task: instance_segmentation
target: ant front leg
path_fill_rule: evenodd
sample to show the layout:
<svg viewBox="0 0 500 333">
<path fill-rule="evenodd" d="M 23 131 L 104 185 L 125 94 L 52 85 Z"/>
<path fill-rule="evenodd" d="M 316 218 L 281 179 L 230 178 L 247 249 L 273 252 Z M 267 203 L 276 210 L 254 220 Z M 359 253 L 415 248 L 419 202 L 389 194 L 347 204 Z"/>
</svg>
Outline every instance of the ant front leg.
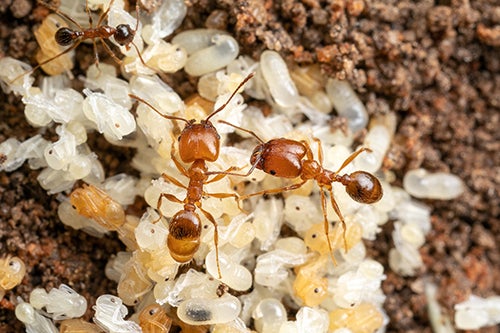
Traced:
<svg viewBox="0 0 500 333">
<path fill-rule="evenodd" d="M 198 205 L 197 206 L 206 218 L 213 224 L 214 228 L 214 241 L 216 256 L 216 261 L 218 273 L 218 279 L 222 278 L 221 274 L 219 258 L 218 245 L 218 229 L 217 224 L 214 218 L 208 211 L 204 210 L 201 206 L 201 202 L 196 204 Z"/>
<path fill-rule="evenodd" d="M 206 196 L 218 198 L 222 199 L 227 198 L 234 198 L 240 211 L 246 214 L 248 214 L 248 212 L 243 209 L 240 204 L 241 199 L 239 195 L 235 193 L 211 193 L 203 192 L 203 196 Z"/>
</svg>

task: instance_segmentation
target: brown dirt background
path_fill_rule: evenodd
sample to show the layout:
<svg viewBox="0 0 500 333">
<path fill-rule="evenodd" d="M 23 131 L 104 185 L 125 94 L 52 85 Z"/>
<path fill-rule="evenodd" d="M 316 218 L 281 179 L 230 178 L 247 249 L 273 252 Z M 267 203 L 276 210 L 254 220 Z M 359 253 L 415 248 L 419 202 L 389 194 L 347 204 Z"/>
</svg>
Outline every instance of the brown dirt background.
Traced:
<svg viewBox="0 0 500 333">
<path fill-rule="evenodd" d="M 325 74 L 350 81 L 371 114 L 396 111 L 398 119 L 397 133 L 383 166 L 396 173 L 399 185 L 406 170 L 422 167 L 432 171 L 449 171 L 461 177 L 467 186 L 465 193 L 454 201 L 426 201 L 432 208 L 432 230 L 421 250 L 425 265 L 414 278 L 402 278 L 391 272 L 387 264 L 387 253 L 392 246 L 392 223 L 386 224 L 376 241 L 368 243 L 370 255 L 385 265 L 387 278 L 382 287 L 387 297 L 385 308 L 391 320 L 386 332 L 431 332 L 423 291 L 424 281 L 433 281 L 439 288 L 438 299 L 443 309 L 453 318 L 453 305 L 466 299 L 471 293 L 482 296 L 500 294 L 500 198 L 500 131 L 500 3 L 496 0 L 438 0 L 434 1 L 348 0 L 344 1 L 296 0 L 269 1 L 259 0 L 189 0 L 188 16 L 179 30 L 197 27 L 223 28 L 234 33 L 241 46 L 241 53 L 257 57 L 266 48 L 278 50 L 290 65 L 320 63 Z M 33 288 L 40 286 L 48 289 L 66 282 L 89 300 L 88 320 L 96 297 L 104 293 L 116 293 L 116 284 L 104 277 L 104 267 L 109 257 L 124 247 L 114 235 L 98 239 L 68 228 L 57 220 L 57 197 L 47 195 L 36 182 L 37 172 L 25 166 L 11 173 L 0 172 L 0 255 L 17 254 L 27 265 L 27 273 L 21 285 L 8 292 L 0 304 L 0 332 L 21 332 L 25 329 L 15 318 L 13 311 L 16 295 L 26 299 Z M 28 0 L 0 0 L 0 57 L 9 56 L 33 63 L 37 46 L 31 30 L 48 14 L 46 9 Z M 48 138 L 54 137 L 52 130 L 36 130 L 26 123 L 20 98 L 0 91 L 0 143 L 12 136 L 22 141 L 40 132 Z M 126 160 L 134 152 L 109 146 L 97 136 L 90 142 L 108 171 L 107 176 L 126 171 L 120 162 Z M 82 45 L 78 48 L 75 74 L 81 73 L 93 60 L 90 46 Z M 193 80 L 185 80 L 185 75 L 177 74 L 169 78 L 184 97 L 191 90 Z M 499 327 L 489 327 L 480 332 L 500 332 Z M 144 0 L 144 5 L 153 8 L 155 0 Z M 106 62 L 106 53 L 100 52 L 101 60 Z"/>
</svg>

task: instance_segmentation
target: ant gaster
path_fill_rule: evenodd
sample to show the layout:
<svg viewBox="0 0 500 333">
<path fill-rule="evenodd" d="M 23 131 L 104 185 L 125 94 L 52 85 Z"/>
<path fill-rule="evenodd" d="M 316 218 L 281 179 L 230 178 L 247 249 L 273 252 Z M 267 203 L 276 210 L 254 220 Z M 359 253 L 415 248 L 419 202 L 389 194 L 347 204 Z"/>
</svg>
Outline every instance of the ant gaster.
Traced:
<svg viewBox="0 0 500 333">
<path fill-rule="evenodd" d="M 236 168 L 232 167 L 223 172 L 217 172 L 217 176 L 209 180 L 209 173 L 206 162 L 215 162 L 219 156 L 220 142 L 220 136 L 210 120 L 216 114 L 223 110 L 239 90 L 254 74 L 249 74 L 240 84 L 224 104 L 198 123 L 194 119 L 190 120 L 179 117 L 164 115 L 148 102 L 135 95 L 130 96 L 147 105 L 165 119 L 185 121 L 186 125 L 178 138 L 179 153 L 181 160 L 185 163 L 192 163 L 187 170 L 176 158 L 174 149 L 172 149 L 171 157 L 179 171 L 189 179 L 188 186 L 184 185 L 176 179 L 166 174 L 161 174 L 165 180 L 186 190 L 186 197 L 182 200 L 170 194 L 162 193 L 158 199 L 157 206 L 161 218 L 161 205 L 163 198 L 184 205 L 183 209 L 176 213 L 172 218 L 169 224 L 169 234 L 167 240 L 167 245 L 174 260 L 182 263 L 190 261 L 199 247 L 202 227 L 200 218 L 196 211 L 197 207 L 214 226 L 214 241 L 216 253 L 216 258 L 219 277 L 221 277 L 218 253 L 218 234 L 217 223 L 211 214 L 202 208 L 201 196 L 210 196 L 218 198 L 227 198 L 231 197 L 238 199 L 237 194 L 225 193 L 207 193 L 203 190 L 203 186 L 221 179 Z"/>
<path fill-rule="evenodd" d="M 315 160 L 311 148 L 307 142 L 281 138 L 275 139 L 265 142 L 253 132 L 219 119 L 219 122 L 227 124 L 250 134 L 261 142 L 254 149 L 250 159 L 251 167 L 247 174 L 238 174 L 230 173 L 230 175 L 248 176 L 256 168 L 277 177 L 288 178 L 295 178 L 300 177 L 301 182 L 279 188 L 261 191 L 241 196 L 240 200 L 246 199 L 253 196 L 269 194 L 298 189 L 310 180 L 315 180 L 320 188 L 321 201 L 325 232 L 330 252 L 334 261 L 329 234 L 329 225 L 326 212 L 327 199 L 324 191 L 329 193 L 331 204 L 342 224 L 343 228 L 344 247 L 347 253 L 346 226 L 345 221 L 333 194 L 332 183 L 339 182 L 345 186 L 346 191 L 352 199 L 360 203 L 369 204 L 377 202 L 382 198 L 383 192 L 379 180 L 373 175 L 364 171 L 357 171 L 350 174 L 339 175 L 339 173 L 360 154 L 365 151 L 372 152 L 367 148 L 362 148 L 352 154 L 347 158 L 336 172 L 324 169 L 322 165 L 323 156 L 320 139 L 314 138 L 318 145 L 318 157 L 319 161 Z"/>
</svg>

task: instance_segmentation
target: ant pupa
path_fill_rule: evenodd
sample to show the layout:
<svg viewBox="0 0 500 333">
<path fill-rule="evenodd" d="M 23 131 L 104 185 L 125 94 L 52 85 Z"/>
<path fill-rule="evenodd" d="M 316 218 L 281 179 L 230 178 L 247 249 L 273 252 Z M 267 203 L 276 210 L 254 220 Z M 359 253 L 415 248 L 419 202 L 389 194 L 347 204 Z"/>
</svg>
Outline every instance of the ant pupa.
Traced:
<svg viewBox="0 0 500 333">
<path fill-rule="evenodd" d="M 254 196 L 277 193 L 298 189 L 310 180 L 315 180 L 320 188 L 321 202 L 324 224 L 324 229 L 327 239 L 330 252 L 334 261 L 332 248 L 329 233 L 329 224 L 327 218 L 327 198 L 325 191 L 329 193 L 331 205 L 342 223 L 343 229 L 344 249 L 348 251 L 346 236 L 346 223 L 333 194 L 332 182 L 338 182 L 345 186 L 346 191 L 351 198 L 360 203 L 371 204 L 380 200 L 383 194 L 382 187 L 378 179 L 370 173 L 363 171 L 356 171 L 352 173 L 341 175 L 340 172 L 360 154 L 372 151 L 367 148 L 362 148 L 352 153 L 342 164 L 338 170 L 334 172 L 323 168 L 322 164 L 323 154 L 320 140 L 314 137 L 314 141 L 318 144 L 318 160 L 315 160 L 312 150 L 307 142 L 283 138 L 273 139 L 265 142 L 252 131 L 234 125 L 222 120 L 218 121 L 248 133 L 261 142 L 254 148 L 250 160 L 251 167 L 246 174 L 229 174 L 239 176 L 248 176 L 256 168 L 274 176 L 290 179 L 300 177 L 300 182 L 287 186 L 257 192 L 240 196 L 240 201 Z"/>
<path fill-rule="evenodd" d="M 203 120 L 197 123 L 194 119 L 190 120 L 179 117 L 164 115 L 152 105 L 134 94 L 130 96 L 145 104 L 165 119 L 184 121 L 186 125 L 178 138 L 179 155 L 182 162 L 191 164 L 187 170 L 175 156 L 175 148 L 171 152 L 171 157 L 180 173 L 189 179 L 187 187 L 175 178 L 166 174 L 162 174 L 163 179 L 186 190 L 186 197 L 182 200 L 171 194 L 161 193 L 157 203 L 157 208 L 161 215 L 161 206 L 163 199 L 184 205 L 183 209 L 177 212 L 172 218 L 169 224 L 169 232 L 167 240 L 167 245 L 172 256 L 177 262 L 185 263 L 191 260 L 199 247 L 202 227 L 201 220 L 195 209 L 199 209 L 202 213 L 214 226 L 214 240 L 218 273 L 221 277 L 218 250 L 218 233 L 217 224 L 213 216 L 207 211 L 202 208 L 201 200 L 203 196 L 209 196 L 217 198 L 233 198 L 238 199 L 237 195 L 232 193 L 208 193 L 203 190 L 204 185 L 217 181 L 229 174 L 235 168 L 230 168 L 210 179 L 206 162 L 214 162 L 218 159 L 220 146 L 220 136 L 209 119 L 224 109 L 244 84 L 254 76 L 250 73 L 236 88 L 225 103 L 211 113 Z"/>
</svg>

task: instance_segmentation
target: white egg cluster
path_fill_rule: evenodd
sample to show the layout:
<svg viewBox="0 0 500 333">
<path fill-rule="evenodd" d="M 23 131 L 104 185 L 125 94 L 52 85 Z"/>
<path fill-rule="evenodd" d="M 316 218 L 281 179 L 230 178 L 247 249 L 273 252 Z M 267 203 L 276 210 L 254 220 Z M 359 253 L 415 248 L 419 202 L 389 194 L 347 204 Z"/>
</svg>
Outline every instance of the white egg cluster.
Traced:
<svg viewBox="0 0 500 333">
<path fill-rule="evenodd" d="M 46 77 L 40 87 L 32 86 L 33 80 L 23 73 L 28 69 L 25 64 L 10 58 L 0 59 L 0 80 L 3 89 L 22 95 L 27 120 L 35 127 L 55 126 L 58 139 L 52 143 L 38 135 L 23 142 L 12 138 L 0 144 L 0 151 L 5 157 L 0 170 L 13 171 L 27 160 L 31 168 L 42 168 L 38 180 L 49 193 L 61 193 L 60 218 L 66 224 L 94 235 L 115 231 L 129 250 L 111 258 L 105 274 L 118 283 L 118 296 L 101 295 L 96 302 L 94 321 L 107 332 L 140 332 L 142 327 L 131 319 L 126 320 L 126 305 L 135 306 L 138 313 L 154 302 L 168 313 L 174 308 L 183 325 L 212 325 L 212 332 L 249 332 L 249 325 L 259 332 L 364 332 L 383 331 L 387 319 L 382 308 L 384 298 L 380 284 L 385 278 L 382 265 L 367 257 L 362 239 L 374 240 L 382 225 L 390 219 L 394 220 L 394 247 L 389 256 L 390 268 L 404 275 L 412 275 L 423 265 L 418 250 L 430 228 L 430 209 L 409 196 L 448 199 L 461 193 L 463 186 L 453 175 L 427 175 L 422 171 L 410 171 L 404 181 L 405 190 L 389 185 L 393 175 L 381 167 L 396 128 L 396 116 L 391 113 L 370 119 L 364 105 L 347 82 L 324 78 L 317 67 L 291 68 L 277 52 L 268 50 L 256 61 L 239 53 L 237 41 L 226 32 L 207 29 L 186 31 L 177 35 L 168 43 L 162 40 L 179 26 L 186 12 L 184 1 L 164 1 L 155 13 L 140 21 L 135 42 L 142 53 L 143 63 L 136 51 L 123 49 L 122 80 L 111 65 L 102 64 L 88 68 L 83 93 L 73 90 L 65 76 Z M 251 131 L 264 140 L 283 137 L 309 143 L 315 155 L 321 150 L 324 169 L 337 170 L 356 147 L 352 147 L 353 137 L 366 129 L 362 147 L 369 148 L 341 171 L 348 174 L 360 169 L 375 174 L 380 180 L 384 195 L 379 202 L 369 205 L 353 201 L 339 182 L 332 183 L 335 200 L 345 220 L 345 235 L 338 215 L 329 203 L 323 212 L 318 188 L 312 180 L 292 192 L 283 192 L 283 197 L 258 197 L 240 202 L 234 199 L 240 195 L 290 185 L 289 180 L 256 170 L 245 178 L 237 175 L 252 167 L 249 160 L 257 140 L 249 135 Z M 187 210 L 185 198 L 188 186 L 190 165 L 173 160 L 180 151 L 175 133 L 181 123 L 167 117 L 200 120 L 225 103 L 241 81 L 252 71 L 255 75 L 242 90 L 251 97 L 266 101 L 274 112 L 266 117 L 257 108 L 247 106 L 239 92 L 211 121 L 219 134 L 222 146 L 216 161 L 207 164 L 217 181 L 205 181 L 203 188 L 203 198 L 197 207 L 203 226 L 193 258 L 195 268 L 178 275 L 180 264 L 174 260 L 167 245 L 170 234 L 168 220 Z M 18 317 L 28 327 L 47 327 L 31 331 L 52 332 L 52 322 L 32 308 L 45 308 L 45 314 L 56 320 L 79 316 L 83 301 L 59 295 L 67 289 L 48 292 L 35 290 L 30 303 L 18 304 Z M 122 175 L 105 179 L 104 167 L 86 142 L 90 131 L 99 132 L 112 144 L 136 148 L 136 156 L 129 163 L 140 172 L 140 178 Z M 198 76 L 198 97 L 185 101 L 154 72 L 173 73 L 183 68 L 191 76 Z M 110 6 L 108 24 L 128 23 L 134 28 L 136 19 L 123 9 L 123 3 L 117 0 Z M 132 204 L 135 196 L 142 196 L 150 206 L 141 218 L 125 214 L 126 206 Z M 334 107 L 338 115 L 347 119 L 347 132 L 330 128 L 326 121 Z M 249 131 L 236 130 L 244 139 L 234 144 L 226 136 L 236 128 L 219 123 L 219 118 Z M 89 7 L 106 9 L 107 1 L 89 1 Z M 77 179 L 89 184 L 70 193 Z M 133 116 L 133 103 L 129 93 L 141 100 Z M 78 21 L 78 8 L 63 8 Z M 322 214 L 327 218 L 329 246 Z M 288 320 L 289 310 L 297 314 L 294 321 Z M 85 325 L 77 321 L 65 325 Z M 285 226 L 290 234 L 282 235 Z"/>
</svg>

